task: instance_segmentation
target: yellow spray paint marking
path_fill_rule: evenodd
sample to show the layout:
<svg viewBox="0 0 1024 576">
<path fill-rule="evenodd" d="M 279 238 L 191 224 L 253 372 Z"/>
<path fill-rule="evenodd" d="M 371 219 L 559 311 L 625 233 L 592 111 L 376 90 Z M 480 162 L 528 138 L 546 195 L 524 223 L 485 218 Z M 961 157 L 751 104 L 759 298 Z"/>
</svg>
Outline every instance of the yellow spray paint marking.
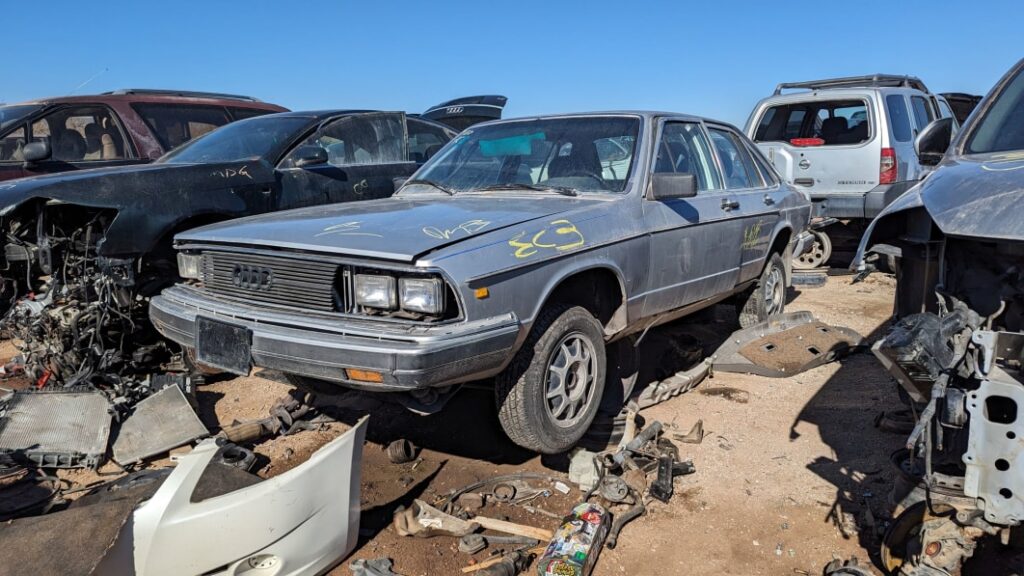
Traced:
<svg viewBox="0 0 1024 576">
<path fill-rule="evenodd" d="M 741 245 L 743 249 L 755 248 L 761 235 L 762 223 L 760 220 L 751 226 L 745 229 L 744 234 L 743 241 Z"/>
<path fill-rule="evenodd" d="M 526 241 L 527 232 L 521 232 L 509 240 L 509 245 L 515 248 L 514 256 L 521 259 L 529 257 L 537 253 L 541 249 L 547 249 L 561 252 L 573 249 L 584 245 L 585 239 L 583 235 L 571 221 L 564 219 L 549 222 L 549 226 L 535 233 Z M 552 233 L 545 238 L 548 232 Z"/>
</svg>

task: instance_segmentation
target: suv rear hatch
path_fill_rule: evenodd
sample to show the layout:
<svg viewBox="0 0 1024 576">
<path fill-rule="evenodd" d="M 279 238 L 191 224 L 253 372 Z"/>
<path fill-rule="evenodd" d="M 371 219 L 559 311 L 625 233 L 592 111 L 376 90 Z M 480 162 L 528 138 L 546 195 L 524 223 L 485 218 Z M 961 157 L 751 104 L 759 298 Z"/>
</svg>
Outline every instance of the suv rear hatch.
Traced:
<svg viewBox="0 0 1024 576">
<path fill-rule="evenodd" d="M 879 184 L 882 151 L 876 111 L 871 99 L 858 95 L 824 95 L 820 93 L 811 93 L 798 98 L 788 97 L 768 100 L 757 108 L 748 125 L 748 133 L 784 178 L 789 182 L 801 187 L 814 197 L 831 196 L 862 196 Z"/>
</svg>

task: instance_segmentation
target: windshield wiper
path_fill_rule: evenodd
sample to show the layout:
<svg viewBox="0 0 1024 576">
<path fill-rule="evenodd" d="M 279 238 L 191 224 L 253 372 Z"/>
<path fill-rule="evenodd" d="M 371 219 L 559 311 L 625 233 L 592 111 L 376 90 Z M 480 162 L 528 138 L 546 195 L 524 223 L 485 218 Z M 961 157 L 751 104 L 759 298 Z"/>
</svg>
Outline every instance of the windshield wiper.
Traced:
<svg viewBox="0 0 1024 576">
<path fill-rule="evenodd" d="M 555 192 L 567 196 L 578 196 L 577 191 L 573 188 L 561 186 L 549 186 L 530 184 L 508 183 L 504 184 L 497 184 L 474 189 L 474 191 L 490 191 L 517 190 L 521 189 L 544 192 Z"/>
<path fill-rule="evenodd" d="M 456 193 L 453 190 L 447 187 L 432 180 L 426 179 L 412 179 L 407 181 L 403 184 L 407 185 L 412 184 L 419 184 L 429 186 L 441 191 L 445 193 L 450 196 L 452 196 Z"/>
</svg>

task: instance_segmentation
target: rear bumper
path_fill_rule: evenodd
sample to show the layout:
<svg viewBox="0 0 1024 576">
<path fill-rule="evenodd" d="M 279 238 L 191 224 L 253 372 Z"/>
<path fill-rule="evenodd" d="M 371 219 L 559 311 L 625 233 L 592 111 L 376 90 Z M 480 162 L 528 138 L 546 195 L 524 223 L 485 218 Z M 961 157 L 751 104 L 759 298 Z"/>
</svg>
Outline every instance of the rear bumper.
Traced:
<svg viewBox="0 0 1024 576">
<path fill-rule="evenodd" d="M 812 216 L 829 217 L 840 219 L 862 218 L 871 219 L 878 215 L 885 207 L 917 183 L 919 181 L 906 181 L 892 184 L 878 185 L 864 194 L 830 193 L 810 193 L 814 206 Z"/>
<path fill-rule="evenodd" d="M 448 385 L 492 376 L 502 369 L 512 355 L 514 345 L 522 327 L 514 314 L 468 322 L 428 327 L 307 315 L 299 312 L 281 312 L 213 299 L 194 289 L 180 285 L 169 288 L 150 302 L 150 319 L 161 334 L 185 347 L 195 347 L 195 319 L 200 316 L 247 328 L 252 332 L 251 353 L 252 365 L 335 382 L 349 387 L 382 391 L 401 391 Z M 347 370 L 352 368 L 381 372 L 383 383 L 370 383 L 348 379 Z"/>
</svg>

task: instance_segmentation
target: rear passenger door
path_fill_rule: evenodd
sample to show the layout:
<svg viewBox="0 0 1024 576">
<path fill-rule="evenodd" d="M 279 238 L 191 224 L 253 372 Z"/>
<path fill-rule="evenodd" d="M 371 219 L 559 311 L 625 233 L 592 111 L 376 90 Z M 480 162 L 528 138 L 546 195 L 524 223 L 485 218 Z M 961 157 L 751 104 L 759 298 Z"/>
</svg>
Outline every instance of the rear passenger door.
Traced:
<svg viewBox="0 0 1024 576">
<path fill-rule="evenodd" d="M 653 173 L 693 173 L 698 190 L 696 197 L 655 200 L 648 196 L 644 200 L 644 219 L 651 236 L 648 287 L 644 305 L 644 316 L 670 311 L 730 291 L 736 284 L 739 267 L 739 211 L 731 209 L 729 192 L 723 189 L 722 179 L 707 134 L 699 122 L 668 121 L 662 124 L 655 153 Z"/>
<path fill-rule="evenodd" d="M 738 246 L 740 263 L 737 284 L 755 279 L 760 275 L 779 216 L 778 203 L 782 201 L 783 192 L 775 180 L 766 181 L 766 168 L 759 166 L 746 141 L 742 136 L 730 128 L 718 125 L 708 125 L 711 141 L 721 167 L 728 202 L 732 205 L 733 221 L 732 228 L 737 234 L 730 240 Z"/>
</svg>

